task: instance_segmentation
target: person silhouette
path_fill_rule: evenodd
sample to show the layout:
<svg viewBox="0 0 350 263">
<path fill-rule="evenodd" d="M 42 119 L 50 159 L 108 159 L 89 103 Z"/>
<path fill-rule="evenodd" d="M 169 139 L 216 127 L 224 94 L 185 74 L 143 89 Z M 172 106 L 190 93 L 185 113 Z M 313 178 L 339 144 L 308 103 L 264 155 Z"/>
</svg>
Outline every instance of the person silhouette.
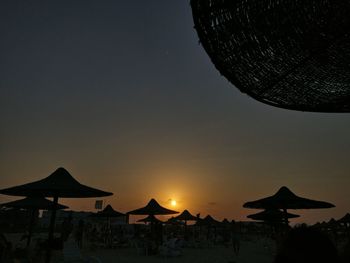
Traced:
<svg viewBox="0 0 350 263">
<path fill-rule="evenodd" d="M 291 229 L 282 243 L 280 248 L 275 258 L 274 263 L 311 263 L 315 262 L 320 263 L 340 263 L 340 259 L 336 248 L 329 238 L 324 234 L 315 229 L 305 226 L 302 226 Z"/>
</svg>

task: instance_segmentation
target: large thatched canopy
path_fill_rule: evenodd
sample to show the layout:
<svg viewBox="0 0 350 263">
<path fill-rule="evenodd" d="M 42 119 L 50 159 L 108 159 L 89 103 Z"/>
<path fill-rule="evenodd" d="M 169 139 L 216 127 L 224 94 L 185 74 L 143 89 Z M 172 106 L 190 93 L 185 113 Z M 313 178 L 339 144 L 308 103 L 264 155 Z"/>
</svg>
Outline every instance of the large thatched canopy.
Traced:
<svg viewBox="0 0 350 263">
<path fill-rule="evenodd" d="M 223 75 L 235 86 L 243 92 L 260 101 L 274 106 L 296 110 L 320 112 L 350 112 L 350 1 L 312 0 L 304 1 L 290 0 L 280 1 L 276 0 L 256 1 L 232 0 L 191 0 L 194 23 L 201 43 L 219 72 Z"/>
<path fill-rule="evenodd" d="M 248 202 L 242 206 L 246 208 L 265 209 L 271 208 L 282 209 L 310 209 L 331 208 L 335 206 L 330 203 L 322 201 L 318 201 L 305 198 L 297 196 L 291 191 L 287 187 L 283 186 L 278 191 L 278 192 L 271 196 L 254 201 Z"/>
<path fill-rule="evenodd" d="M 1 194 L 17 196 L 28 196 L 51 197 L 81 198 L 94 197 L 99 197 L 112 195 L 112 193 L 107 192 L 90 187 L 82 184 L 75 180 L 65 168 L 59 168 L 46 178 L 40 180 L 25 184 L 4 189 L 0 190 Z"/>
</svg>

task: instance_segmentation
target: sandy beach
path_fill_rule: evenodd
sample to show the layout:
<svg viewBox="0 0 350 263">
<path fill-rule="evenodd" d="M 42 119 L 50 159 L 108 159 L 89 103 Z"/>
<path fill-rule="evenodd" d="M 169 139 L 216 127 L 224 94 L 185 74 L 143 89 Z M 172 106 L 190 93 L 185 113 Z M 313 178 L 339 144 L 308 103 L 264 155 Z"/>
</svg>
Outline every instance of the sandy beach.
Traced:
<svg viewBox="0 0 350 263">
<path fill-rule="evenodd" d="M 105 249 L 96 249 L 87 242 L 82 250 L 77 250 L 76 253 L 81 253 L 82 262 L 100 262 L 107 263 L 118 262 L 123 263 L 150 262 L 197 263 L 271 263 L 273 259 L 274 249 L 273 241 L 264 239 L 266 240 L 242 240 L 238 257 L 235 254 L 232 247 L 225 247 L 221 245 L 212 246 L 208 248 L 185 248 L 181 249 L 181 255 L 176 257 L 167 257 L 159 255 L 148 255 L 140 254 L 135 247 Z M 7 234 L 7 238 L 12 241 L 15 247 L 24 247 L 24 241 L 20 241 L 21 237 L 21 234 Z M 57 249 L 53 254 L 52 263 L 66 262 L 72 262 L 64 258 L 63 251 Z"/>
<path fill-rule="evenodd" d="M 272 253 L 262 246 L 262 244 L 246 241 L 241 244 L 242 246 L 239 255 L 235 256 L 232 248 L 218 247 L 207 248 L 203 249 L 185 248 L 183 250 L 183 255 L 176 257 L 165 257 L 158 255 L 151 256 L 139 255 L 137 254 L 135 249 L 131 248 L 110 250 L 105 249 L 93 251 L 84 250 L 83 253 L 86 256 L 97 256 L 103 263 L 116 262 L 124 263 L 145 262 L 160 262 L 203 263 L 227 263 L 231 262 L 242 263 L 270 263 L 273 259 Z"/>
<path fill-rule="evenodd" d="M 221 246 L 217 246 L 209 248 L 184 248 L 181 256 L 175 257 L 166 257 L 158 255 L 153 255 L 149 256 L 143 255 L 138 255 L 135 248 L 105 249 L 99 249 L 92 251 L 88 249 L 84 249 L 82 253 L 85 258 L 94 257 L 98 258 L 101 262 L 106 263 L 118 262 L 123 263 L 146 262 L 159 262 L 204 263 L 227 263 L 231 262 L 242 263 L 270 263 L 273 259 L 272 251 L 264 246 L 262 242 L 244 241 L 241 244 L 241 249 L 238 256 L 235 255 L 232 248 L 228 248 Z"/>
</svg>

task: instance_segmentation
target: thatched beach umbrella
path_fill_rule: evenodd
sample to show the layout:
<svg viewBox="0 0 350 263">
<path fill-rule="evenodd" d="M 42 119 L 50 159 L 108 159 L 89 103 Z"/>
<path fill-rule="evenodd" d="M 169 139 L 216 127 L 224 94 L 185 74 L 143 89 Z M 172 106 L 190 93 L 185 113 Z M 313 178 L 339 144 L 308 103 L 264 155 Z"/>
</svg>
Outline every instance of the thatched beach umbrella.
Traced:
<svg viewBox="0 0 350 263">
<path fill-rule="evenodd" d="M 217 233 L 217 226 L 218 228 L 221 224 L 221 222 L 220 222 L 215 219 L 210 215 L 208 215 L 202 219 L 198 219 L 195 224 L 195 226 L 199 226 L 199 230 L 201 233 L 203 229 L 201 228 L 203 227 L 207 229 L 207 239 L 211 238 L 210 237 L 211 229 L 212 231 L 214 228 L 214 232 L 213 232 L 216 237 Z"/>
<path fill-rule="evenodd" d="M 225 217 L 221 223 L 225 225 L 229 225 L 230 223 L 228 219 L 226 218 Z"/>
<path fill-rule="evenodd" d="M 283 186 L 272 196 L 260 199 L 255 201 L 247 202 L 242 206 L 246 208 L 265 209 L 269 208 L 286 209 L 314 209 L 329 208 L 336 207 L 332 204 L 327 202 L 313 200 L 297 196 L 291 191 L 287 187 Z"/>
<path fill-rule="evenodd" d="M 91 217 L 98 218 L 104 218 L 108 219 L 108 228 L 110 228 L 111 222 L 111 218 L 115 218 L 122 217 L 126 216 L 126 215 L 122 213 L 115 210 L 111 205 L 107 205 L 103 210 L 98 212 L 91 215 Z"/>
<path fill-rule="evenodd" d="M 100 218 L 107 219 L 107 230 L 105 234 L 103 235 L 105 242 L 108 246 L 111 246 L 112 245 L 113 237 L 111 229 L 111 218 L 118 218 L 126 216 L 126 215 L 113 209 L 114 208 L 110 205 L 107 205 L 103 210 L 98 212 L 91 215 L 91 217 L 96 218 Z"/>
<path fill-rule="evenodd" d="M 198 219 L 197 217 L 192 215 L 188 210 L 184 210 L 181 214 L 175 217 L 174 218 L 174 219 L 184 221 L 185 223 L 185 225 L 187 225 L 187 221 L 197 221 Z"/>
<path fill-rule="evenodd" d="M 187 222 L 190 221 L 197 221 L 198 219 L 198 217 L 194 216 L 186 209 L 179 215 L 173 218 L 176 220 L 183 221 L 184 223 L 184 234 L 186 241 L 188 238 L 188 233 Z"/>
<path fill-rule="evenodd" d="M 150 216 L 159 215 L 166 215 L 177 214 L 178 212 L 166 208 L 160 205 L 159 204 L 155 199 L 151 199 L 146 206 L 135 210 L 130 211 L 126 214 L 137 215 L 152 215 Z M 151 232 L 153 236 L 155 241 L 159 244 L 163 243 L 162 230 L 162 225 L 151 221 Z"/>
<path fill-rule="evenodd" d="M 349 20 L 350 6 L 347 1 L 333 1 L 329 0 L 317 1 L 281 1 L 277 0 L 263 1 L 228 0 L 191 0 L 192 11 L 195 27 L 201 43 L 218 71 L 242 92 L 247 94 L 257 100 L 270 105 L 294 110 L 324 112 L 350 112 L 350 47 Z"/>
<path fill-rule="evenodd" d="M 336 222 L 340 223 L 338 224 L 343 224 L 345 227 L 346 233 L 349 240 L 350 238 L 350 230 L 349 226 L 350 222 L 350 214 L 348 213 Z"/>
<path fill-rule="evenodd" d="M 340 223 L 342 223 L 346 225 L 349 223 L 350 223 L 350 214 L 348 213 L 340 219 L 337 221 Z"/>
<path fill-rule="evenodd" d="M 265 209 L 264 211 L 257 213 L 249 215 L 246 217 L 255 220 L 259 220 L 267 222 L 274 223 L 283 222 L 287 216 L 288 220 L 290 218 L 296 218 L 301 216 L 299 215 L 289 213 L 285 213 L 282 211 L 278 209 Z"/>
<path fill-rule="evenodd" d="M 54 202 L 48 200 L 43 197 L 26 197 L 26 198 L 14 201 L 1 204 L 0 205 L 0 206 L 4 207 L 13 208 L 19 208 L 26 209 L 31 211 L 31 216 L 30 220 L 29 227 L 27 242 L 27 248 L 30 244 L 35 216 L 35 212 L 38 210 L 53 210 L 55 206 Z M 66 209 L 69 207 L 61 204 L 57 204 L 56 207 L 57 210 Z"/>
<path fill-rule="evenodd" d="M 333 218 L 331 218 L 327 223 L 327 228 L 334 230 L 334 229 L 338 228 L 339 224 L 339 222 Z"/>
<path fill-rule="evenodd" d="M 30 183 L 0 190 L 1 194 L 17 196 L 29 196 L 48 197 L 52 197 L 54 204 L 53 211 L 51 215 L 49 234 L 49 243 L 46 261 L 48 263 L 51 257 L 51 251 L 50 247 L 52 243 L 54 230 L 57 206 L 59 198 L 78 198 L 99 197 L 112 195 L 112 193 L 107 192 L 103 191 L 90 187 L 84 185 L 80 183 L 71 176 L 68 171 L 63 168 L 59 168 L 47 177 L 43 179 Z"/>
<path fill-rule="evenodd" d="M 126 214 L 137 215 L 166 215 L 175 214 L 179 213 L 179 212 L 172 210 L 166 208 L 161 206 L 155 199 L 151 199 L 148 204 L 144 207 L 130 211 Z"/>
<path fill-rule="evenodd" d="M 332 204 L 327 202 L 322 201 L 318 201 L 300 197 L 291 192 L 287 187 L 284 186 L 279 189 L 277 193 L 272 196 L 261 199 L 254 201 L 248 202 L 243 205 L 243 207 L 247 208 L 264 209 L 268 209 L 272 208 L 277 209 L 282 209 L 286 215 L 288 209 L 314 209 L 329 208 L 336 207 Z M 285 215 L 285 221 L 288 221 Z"/>
<path fill-rule="evenodd" d="M 207 215 L 205 218 L 197 220 L 196 225 L 205 226 L 217 226 L 221 223 L 215 219 L 210 215 Z"/>
<path fill-rule="evenodd" d="M 126 215 L 113 209 L 114 208 L 110 205 L 107 205 L 103 210 L 93 214 L 92 217 L 110 218 L 115 218 L 124 216 Z"/>
</svg>

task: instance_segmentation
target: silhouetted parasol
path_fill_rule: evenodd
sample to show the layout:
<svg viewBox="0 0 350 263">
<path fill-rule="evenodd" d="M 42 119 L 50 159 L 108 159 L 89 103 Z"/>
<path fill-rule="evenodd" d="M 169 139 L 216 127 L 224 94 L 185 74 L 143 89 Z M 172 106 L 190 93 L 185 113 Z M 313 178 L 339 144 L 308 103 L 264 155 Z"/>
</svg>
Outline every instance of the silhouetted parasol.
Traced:
<svg viewBox="0 0 350 263">
<path fill-rule="evenodd" d="M 281 1 L 277 0 L 265 1 L 221 0 L 191 0 L 192 11 L 195 27 L 201 43 L 217 69 L 223 75 L 237 88 L 257 100 L 270 105 L 294 110 L 324 112 L 350 112 L 350 36 L 349 32 L 350 22 L 350 4 L 346 1 Z"/>
<path fill-rule="evenodd" d="M 339 225 L 338 221 L 333 218 L 331 218 L 327 223 L 327 227 L 333 229 L 337 228 Z"/>
<path fill-rule="evenodd" d="M 43 197 L 26 197 L 26 198 L 6 203 L 1 204 L 0 206 L 5 207 L 17 208 L 21 208 L 29 210 L 31 210 L 31 216 L 29 226 L 28 236 L 27 243 L 27 248 L 30 244 L 33 228 L 33 226 L 35 218 L 35 212 L 38 210 L 53 210 L 55 206 L 54 202 L 48 200 Z M 57 204 L 55 208 L 59 210 L 68 208 L 67 206 L 59 204 Z"/>
<path fill-rule="evenodd" d="M 153 223 L 163 223 L 162 221 L 157 218 L 153 215 L 150 215 L 145 218 L 137 220 L 137 222 Z"/>
<path fill-rule="evenodd" d="M 278 209 L 267 209 L 263 211 L 255 214 L 254 214 L 249 215 L 246 217 L 254 220 L 259 220 L 267 222 L 272 222 L 270 223 L 277 222 L 283 222 L 287 216 L 287 218 L 294 218 L 301 217 L 298 215 L 289 213 L 285 213 L 282 211 Z"/>
<path fill-rule="evenodd" d="M 348 213 L 340 219 L 338 221 L 339 223 L 343 223 L 346 224 L 350 223 L 350 214 Z"/>
<path fill-rule="evenodd" d="M 121 217 L 126 215 L 113 209 L 111 205 L 107 205 L 103 210 L 93 214 L 92 217 L 102 217 L 106 218 Z"/>
<path fill-rule="evenodd" d="M 188 210 L 184 210 L 181 214 L 173 218 L 177 220 L 185 221 L 185 224 L 187 224 L 187 221 L 197 221 L 198 218 L 197 217 L 192 215 Z"/>
<path fill-rule="evenodd" d="M 220 222 L 214 219 L 212 216 L 208 215 L 205 218 L 201 219 L 196 222 L 196 225 L 205 226 L 215 226 L 220 224 Z"/>
<path fill-rule="evenodd" d="M 270 208 L 285 209 L 314 209 L 329 208 L 336 207 L 332 204 L 327 202 L 321 201 L 317 201 L 305 198 L 299 197 L 292 192 L 286 187 L 284 186 L 279 189 L 277 193 L 272 196 L 254 201 L 245 203 L 243 207 L 247 208 L 266 209 Z"/>
<path fill-rule="evenodd" d="M 51 246 L 52 242 L 55 223 L 57 205 L 59 197 L 72 198 L 78 198 L 99 197 L 112 195 L 112 193 L 107 192 L 103 191 L 93 188 L 81 184 L 77 181 L 70 175 L 68 171 L 63 168 L 59 168 L 47 177 L 41 180 L 30 183 L 0 190 L 1 195 L 2 194 L 17 196 L 28 196 L 49 197 L 53 197 L 54 207 L 51 216 L 49 234 L 49 241 L 48 251 L 46 259 L 47 263 L 50 261 L 51 255 Z"/>
<path fill-rule="evenodd" d="M 138 215 L 166 215 L 175 214 L 179 213 L 179 212 L 168 209 L 161 206 L 158 203 L 155 199 L 151 199 L 148 204 L 144 207 L 134 210 L 128 212 L 127 214 Z"/>
<path fill-rule="evenodd" d="M 0 204 L 0 206 L 7 207 L 19 208 L 28 209 L 33 210 L 31 209 L 44 210 L 52 210 L 54 207 L 54 202 L 51 201 L 43 197 L 26 197 L 26 198 L 6 203 Z M 57 204 L 56 209 L 64 209 L 69 208 L 66 206 L 61 204 Z"/>
<path fill-rule="evenodd" d="M 90 187 L 81 184 L 70 175 L 68 171 L 63 168 L 58 168 L 57 170 L 47 177 L 41 180 L 26 184 L 5 189 L 0 190 L 1 194 L 17 196 L 28 196 L 51 197 L 78 198 L 99 197 L 111 195 L 113 194 L 108 192 L 103 191 Z"/>
<path fill-rule="evenodd" d="M 246 203 L 242 206 L 246 208 L 267 209 L 273 208 L 278 209 L 283 209 L 284 213 L 287 213 L 287 209 L 312 209 L 327 208 L 331 208 L 335 206 L 330 203 L 321 201 L 317 201 L 305 198 L 300 197 L 291 192 L 287 187 L 284 186 L 279 189 L 277 193 L 272 196 L 254 201 Z M 285 220 L 287 223 L 287 219 L 285 216 Z"/>
<path fill-rule="evenodd" d="M 341 224 L 345 226 L 347 236 L 350 241 L 350 230 L 349 226 L 350 222 L 350 215 L 348 212 L 347 214 L 337 221 L 340 225 Z"/>
<path fill-rule="evenodd" d="M 226 218 L 225 217 L 221 223 L 224 225 L 230 225 L 230 223 L 228 219 Z"/>
</svg>

